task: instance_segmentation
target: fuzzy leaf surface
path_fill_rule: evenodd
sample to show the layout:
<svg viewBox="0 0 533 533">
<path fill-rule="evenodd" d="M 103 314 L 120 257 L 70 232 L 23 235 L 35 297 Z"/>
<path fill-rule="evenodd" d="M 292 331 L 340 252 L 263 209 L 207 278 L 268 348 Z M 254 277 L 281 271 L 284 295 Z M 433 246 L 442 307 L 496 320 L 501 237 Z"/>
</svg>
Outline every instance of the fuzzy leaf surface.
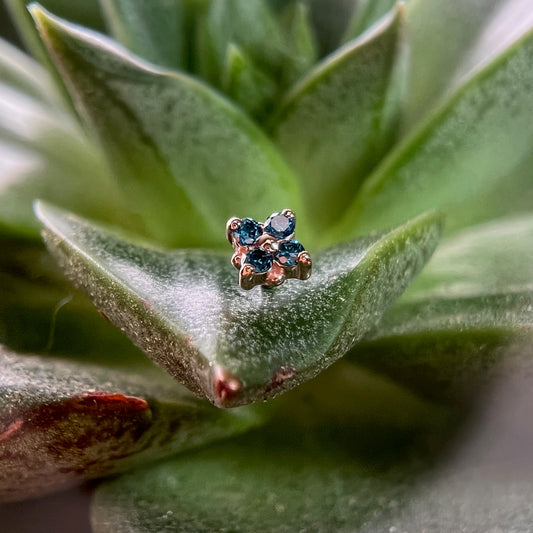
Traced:
<svg viewBox="0 0 533 533">
<path fill-rule="evenodd" d="M 439 238 L 440 218 L 434 214 L 425 215 L 389 232 L 335 247 L 316 256 L 313 276 L 306 282 L 293 281 L 273 290 L 260 288 L 245 292 L 238 287 L 237 274 L 227 256 L 205 251 L 182 251 L 165 252 L 135 244 L 56 208 L 40 203 L 37 213 L 45 228 L 45 241 L 69 278 L 87 292 L 97 307 L 155 361 L 197 394 L 208 398 L 217 405 L 231 406 L 266 398 L 311 378 L 341 356 L 371 328 L 389 305 L 398 297 L 429 258 Z"/>
<path fill-rule="evenodd" d="M 93 500 L 92 525 L 95 533 L 149 532 L 161 529 L 161 521 L 167 531 L 199 532 L 231 530 L 237 532 L 255 531 L 262 533 L 293 531 L 329 532 L 334 531 L 387 531 L 382 525 L 409 497 L 420 470 L 406 458 L 417 452 L 418 465 L 425 464 L 428 454 L 422 434 L 437 436 L 447 412 L 421 401 L 403 390 L 339 362 L 311 382 L 271 403 L 278 413 L 265 429 L 185 457 L 181 460 L 171 460 L 137 474 L 128 475 L 99 487 Z"/>
<path fill-rule="evenodd" d="M 406 5 L 406 15 L 412 51 L 408 85 L 410 89 L 405 108 L 405 119 L 404 130 L 407 131 L 451 91 L 457 88 L 489 61 L 494 58 L 533 26 L 533 12 L 529 0 L 471 0 L 463 2 L 443 2 L 439 0 L 410 0 Z"/>
<path fill-rule="evenodd" d="M 533 320 L 533 216 L 526 215 L 493 222 L 470 229 L 443 243 L 422 274 L 402 297 L 384 316 L 377 329 L 367 337 L 368 342 L 363 343 L 350 354 L 349 359 L 356 363 L 391 376 L 433 398 L 456 398 L 467 393 L 481 380 L 485 380 L 495 366 L 509 350 L 509 346 L 518 346 L 532 342 Z"/>
<path fill-rule="evenodd" d="M 307 3 L 300 1 L 296 1 L 286 7 L 281 16 L 282 23 L 286 34 L 290 51 L 285 60 L 283 71 L 283 85 L 287 87 L 293 84 L 313 66 L 318 58 L 318 49 L 312 25 L 310 8 Z"/>
<path fill-rule="evenodd" d="M 265 106 L 273 97 L 277 90 L 275 82 L 260 70 L 258 70 L 250 59 L 237 45 L 230 43 L 227 50 L 224 67 L 222 74 L 222 87 L 225 93 L 234 101 L 240 105 L 250 113 L 255 116 L 261 115 L 265 110 Z"/>
<path fill-rule="evenodd" d="M 7 85 L 0 83 L 0 231 L 38 237 L 38 225 L 33 214 L 32 204 L 36 197 L 41 197 L 72 210 L 107 221 L 121 221 L 122 226 L 133 227 L 136 222 L 126 215 L 111 177 L 100 155 L 79 129 L 62 110 L 52 108 L 33 98 L 22 93 Z"/>
<path fill-rule="evenodd" d="M 530 426 L 524 423 L 531 411 L 532 393 L 531 364 L 530 361 L 476 400 L 482 409 L 464 432 L 453 435 L 453 446 L 445 447 L 461 416 L 450 411 L 448 420 L 443 412 L 420 402 L 425 408 L 416 407 L 413 401 L 362 374 L 351 371 L 341 363 L 336 375 L 327 376 L 337 365 L 308 385 L 302 397 L 282 406 L 284 420 L 259 432 L 166 462 L 145 471 L 130 474 L 101 486 L 93 499 L 92 522 L 95 533 L 114 533 L 164 531 L 200 532 L 229 530 L 241 533 L 253 530 L 262 533 L 297 531 L 363 533 L 393 531 L 527 531 L 533 518 L 531 503 L 533 492 L 531 460 L 532 438 Z M 331 376 L 331 386 L 324 380 Z"/>
<path fill-rule="evenodd" d="M 399 8 L 370 33 L 338 50 L 318 65 L 287 94 L 275 119 L 273 134 L 281 150 L 300 178 L 306 206 L 318 228 L 336 222 L 353 199 L 365 176 L 383 156 L 393 140 L 397 123 L 397 109 L 387 109 L 391 90 L 395 90 L 393 82 L 393 73 L 401 46 L 403 7 Z"/>
<path fill-rule="evenodd" d="M 459 204 L 468 209 L 467 198 L 475 198 L 491 190 L 530 155 L 533 142 L 533 131 L 528 117 L 533 105 L 533 72 L 529 66 L 533 60 L 533 32 L 530 32 L 482 70 L 456 93 L 424 124 L 397 146 L 365 182 L 335 233 L 336 237 L 364 233 L 370 230 L 388 226 L 428 208 L 455 209 Z"/>
<path fill-rule="evenodd" d="M 29 96 L 42 101 L 50 103 L 57 103 L 58 97 L 52 82 L 45 70 L 37 63 L 19 49 L 0 37 L 0 79 L 2 83 L 18 90 Z"/>
<path fill-rule="evenodd" d="M 214 2 L 210 4 L 207 20 L 207 27 L 213 43 L 220 66 L 224 64 L 227 46 L 231 43 L 235 43 L 253 60 L 257 67 L 271 75 L 275 75 L 281 64 L 286 48 L 280 25 L 267 4 L 264 0 L 227 0 L 223 2 Z"/>
<path fill-rule="evenodd" d="M 147 3 L 142 0 L 100 0 L 111 35 L 137 55 L 155 64 L 172 68 L 179 68 L 183 66 L 185 58 L 184 2 L 180 0 L 158 1 Z"/>
<path fill-rule="evenodd" d="M 98 136 L 119 181 L 151 237 L 167 246 L 197 246 L 222 244 L 224 234 L 220 232 L 229 216 L 243 213 L 259 219 L 287 204 L 298 211 L 298 197 L 294 178 L 273 145 L 244 114 L 201 82 L 185 75 L 159 69 L 132 56 L 113 41 L 62 21 L 35 5 L 32 11 L 50 53 L 64 77 L 80 113 Z"/>
<path fill-rule="evenodd" d="M 197 399 L 158 369 L 142 367 L 142 373 L 123 369 L 119 372 L 105 367 L 33 355 L 19 355 L 0 347 L 0 362 L 2 369 L 0 380 L 0 499 L 7 501 L 36 496 L 79 483 L 84 480 L 119 472 L 151 459 L 155 459 L 245 430 L 260 421 L 253 412 L 244 410 L 225 412 Z"/>
<path fill-rule="evenodd" d="M 0 295 L 0 344 L 19 352 L 29 352 L 81 358 L 116 365 L 133 363 L 137 365 L 147 360 L 118 329 L 102 318 L 84 295 L 74 289 L 64 277 L 42 244 L 31 241 L 0 238 Z"/>
</svg>

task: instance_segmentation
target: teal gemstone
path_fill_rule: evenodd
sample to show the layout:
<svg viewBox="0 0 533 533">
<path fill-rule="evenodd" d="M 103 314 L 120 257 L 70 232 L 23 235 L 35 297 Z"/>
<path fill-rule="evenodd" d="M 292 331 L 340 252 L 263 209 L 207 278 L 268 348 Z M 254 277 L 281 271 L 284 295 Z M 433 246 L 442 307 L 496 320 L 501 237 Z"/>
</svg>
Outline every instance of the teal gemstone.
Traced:
<svg viewBox="0 0 533 533">
<path fill-rule="evenodd" d="M 306 249 L 303 246 L 299 241 L 295 240 L 280 243 L 278 250 L 275 257 L 276 261 L 280 264 L 284 266 L 295 266 L 298 261 L 298 255 Z"/>
<path fill-rule="evenodd" d="M 254 244 L 257 240 L 263 233 L 263 230 L 260 224 L 256 221 L 250 218 L 244 218 L 241 222 L 239 228 L 233 232 L 238 242 L 242 246 L 250 246 Z"/>
<path fill-rule="evenodd" d="M 252 265 L 257 273 L 263 273 L 269 271 L 273 264 L 273 258 L 271 254 L 260 248 L 256 249 L 252 250 L 246 254 L 244 263 Z"/>
</svg>

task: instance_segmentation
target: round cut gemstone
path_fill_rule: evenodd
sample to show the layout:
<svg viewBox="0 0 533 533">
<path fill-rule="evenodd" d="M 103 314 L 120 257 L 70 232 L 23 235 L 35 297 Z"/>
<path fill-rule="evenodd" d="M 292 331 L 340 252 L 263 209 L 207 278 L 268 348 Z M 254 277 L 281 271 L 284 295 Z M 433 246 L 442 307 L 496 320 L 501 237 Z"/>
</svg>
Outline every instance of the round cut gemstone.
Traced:
<svg viewBox="0 0 533 533">
<path fill-rule="evenodd" d="M 284 239 L 288 237 L 294 233 L 295 225 L 295 219 L 287 216 L 281 213 L 275 213 L 269 217 L 265 223 L 265 231 L 269 234 L 279 239 Z"/>
<path fill-rule="evenodd" d="M 241 223 L 238 229 L 233 232 L 236 237 L 238 242 L 241 246 L 249 246 L 254 244 L 259 237 L 263 234 L 263 230 L 258 222 L 250 218 L 244 218 Z"/>
<path fill-rule="evenodd" d="M 252 265 L 257 273 L 263 273 L 268 271 L 272 267 L 273 263 L 273 258 L 271 254 L 260 248 L 257 248 L 247 253 L 245 259 L 245 263 Z"/>
<path fill-rule="evenodd" d="M 306 249 L 303 246 L 299 241 L 295 240 L 280 243 L 276 256 L 276 261 L 280 264 L 284 266 L 295 266 L 298 261 L 298 255 Z"/>
</svg>

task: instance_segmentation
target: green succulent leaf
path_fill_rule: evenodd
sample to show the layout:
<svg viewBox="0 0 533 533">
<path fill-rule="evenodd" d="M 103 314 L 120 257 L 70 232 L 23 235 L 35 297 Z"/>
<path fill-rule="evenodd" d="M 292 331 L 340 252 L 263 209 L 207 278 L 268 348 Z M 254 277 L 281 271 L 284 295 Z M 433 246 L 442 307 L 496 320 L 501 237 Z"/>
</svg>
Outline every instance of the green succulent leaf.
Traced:
<svg viewBox="0 0 533 533">
<path fill-rule="evenodd" d="M 526 213 L 496 220 L 466 229 L 443 243 L 421 276 L 414 282 L 405 298 L 413 299 L 419 296 L 437 295 L 442 296 L 495 293 L 514 288 L 533 287 L 533 215 Z"/>
<path fill-rule="evenodd" d="M 404 131 L 408 131 L 416 123 L 426 115 L 447 93 L 461 85 L 478 70 L 526 32 L 533 27 L 533 12 L 530 5 L 522 0 L 497 0 L 450 2 L 444 2 L 440 0 L 410 0 L 406 5 L 407 24 L 410 31 L 411 53 L 408 85 L 410 89 L 405 104 Z"/>
<path fill-rule="evenodd" d="M 397 10 L 370 33 L 344 47 L 323 61 L 292 89 L 283 100 L 273 127 L 274 137 L 290 164 L 298 171 L 306 204 L 314 222 L 320 227 L 336 221 L 351 202 L 366 175 L 378 162 L 394 140 L 398 108 L 392 110 L 389 105 L 397 88 L 393 81 L 395 68 L 402 45 L 403 4 L 399 4 Z"/>
<path fill-rule="evenodd" d="M 436 214 L 425 215 L 389 232 L 339 246 L 323 252 L 315 258 L 315 272 L 308 282 L 289 282 L 277 289 L 255 289 L 249 292 L 239 289 L 236 273 L 227 256 L 201 251 L 182 251 L 166 252 L 140 246 L 53 207 L 39 204 L 37 213 L 45 228 L 45 240 L 67 275 L 87 292 L 97 307 L 155 361 L 196 393 L 221 406 L 231 406 L 266 398 L 309 379 L 341 356 L 371 327 L 427 261 L 440 237 L 440 219 Z"/>
<path fill-rule="evenodd" d="M 530 502 L 533 495 L 533 485 L 530 479 L 514 480 L 500 472 L 480 471 L 466 469 L 421 482 L 421 474 L 416 468 L 403 465 L 385 472 L 373 471 L 364 460 L 359 462 L 346 450 L 339 451 L 334 443 L 317 450 L 296 440 L 290 445 L 249 438 L 232 446 L 218 446 L 189 456 L 187 460 L 177 459 L 135 474 L 128 474 L 99 488 L 93 503 L 92 524 L 94 533 L 150 533 L 154 531 L 176 531 L 201 533 L 229 530 L 236 532 L 279 533 L 287 531 L 352 532 L 402 531 L 527 531 L 531 523 Z M 304 442 L 308 436 L 300 435 Z"/>
<path fill-rule="evenodd" d="M 101 317 L 85 296 L 74 289 L 62 275 L 43 245 L 31 241 L 0 239 L 0 295 L 0 344 L 20 352 L 31 352 L 89 359 L 115 365 L 134 363 L 138 365 L 147 360 L 120 331 Z"/>
<path fill-rule="evenodd" d="M 95 533 L 124 533 L 131 531 L 146 533 L 161 530 L 161 522 L 167 531 L 177 531 L 203 533 L 228 530 L 237 532 L 254 531 L 258 533 L 269 533 L 287 531 L 344 532 L 357 530 L 370 520 L 373 525 L 385 522 L 392 512 L 382 505 L 377 501 L 403 502 L 410 488 L 408 479 L 416 473 L 409 470 L 388 475 L 370 475 L 366 466 L 349 457 L 348 452 L 341 453 L 335 445 L 317 451 L 296 440 L 284 446 L 279 441 L 263 437 L 230 443 L 227 447 L 211 448 L 200 454 L 189 455 L 186 461 L 174 460 L 136 474 L 127 475 L 98 489 L 93 503 L 92 526 Z"/>
<path fill-rule="evenodd" d="M 313 66 L 318 59 L 318 52 L 316 40 L 314 35 L 309 5 L 302 1 L 295 1 L 287 6 L 282 15 L 282 22 L 288 41 L 289 51 L 285 61 L 283 77 L 283 85 L 287 87 L 294 83 Z"/>
<path fill-rule="evenodd" d="M 69 110 L 75 113 L 73 105 L 69 95 L 65 87 L 64 81 L 49 58 L 46 49 L 41 40 L 38 33 L 33 20 L 28 10 L 29 6 L 33 3 L 26 0 L 4 0 L 6 6 L 23 42 L 30 53 L 48 69 L 58 90 L 60 97 L 61 104 Z M 54 8 L 58 8 L 60 13 L 66 12 L 67 16 L 78 15 L 74 16 L 75 20 L 83 21 L 88 20 L 93 24 L 98 25 L 97 20 L 99 20 L 99 11 L 94 9 L 97 0 L 90 0 L 83 2 L 72 2 L 68 0 L 45 0 L 46 7 L 51 4 Z M 73 7 L 75 9 L 68 9 L 68 6 Z"/>
<path fill-rule="evenodd" d="M 63 111 L 52 108 L 0 82 L 0 192 L 0 232 L 19 234 L 37 238 L 39 226 L 34 216 L 32 205 L 36 195 L 69 209 L 110 222 L 119 221 L 126 227 L 134 228 L 135 221 L 126 215 L 114 184 L 100 155 Z"/>
<path fill-rule="evenodd" d="M 84 480 L 123 471 L 137 464 L 162 457 L 243 431 L 259 423 L 260 417 L 248 408 L 227 412 L 216 409 L 206 402 L 198 400 L 155 367 L 117 371 L 106 367 L 34 355 L 22 355 L 0 348 L 2 371 L 0 378 L 0 499 L 4 501 L 36 496 L 79 483 Z"/>
<path fill-rule="evenodd" d="M 234 441 L 228 441 L 117 479 L 99 486 L 93 499 L 92 524 L 94 533 L 147 533 L 161 530 L 191 532 L 225 531 L 267 533 L 293 531 L 372 533 L 390 531 L 527 531 L 532 518 L 530 502 L 533 495 L 530 467 L 531 441 L 529 426 L 523 423 L 531 409 L 531 380 L 519 377 L 481 398 L 487 408 L 458 444 L 454 438 L 454 449 L 442 448 L 451 433 L 442 430 L 443 423 L 456 428 L 450 419 L 459 418 L 457 412 L 448 414 L 407 398 L 397 390 L 392 390 L 341 363 L 307 386 L 305 393 L 282 405 L 286 416 L 284 421 Z M 500 403 L 494 410 L 494 395 Z M 441 459 L 435 464 L 435 451 Z M 304 417 L 308 424 L 299 425 Z"/>
<path fill-rule="evenodd" d="M 277 88 L 275 82 L 260 70 L 256 69 L 251 61 L 237 45 L 230 43 L 227 50 L 226 58 L 222 75 L 222 89 L 231 99 L 239 104 L 251 114 L 257 116 L 264 114 L 267 103 L 272 100 Z"/>
<path fill-rule="evenodd" d="M 101 141 L 119 181 L 143 221 L 147 233 L 164 245 L 179 246 L 197 246 L 222 244 L 225 221 L 229 216 L 242 213 L 259 218 L 286 205 L 298 210 L 298 198 L 293 177 L 276 150 L 256 126 L 240 111 L 205 85 L 183 74 L 160 70 L 131 56 L 112 41 L 61 21 L 34 5 L 32 12 L 53 59 L 64 76 L 78 108 Z"/>
<path fill-rule="evenodd" d="M 319 48 L 319 55 L 322 56 L 329 54 L 341 44 L 341 38 L 347 28 L 348 23 L 353 15 L 357 6 L 359 0 L 330 0 L 326 1 L 318 0 L 308 0 L 309 4 L 310 2 L 312 19 Z"/>
<path fill-rule="evenodd" d="M 231 43 L 235 44 L 245 52 L 261 70 L 273 76 L 281 66 L 286 49 L 286 44 L 279 24 L 270 8 L 264 0 L 226 0 L 222 2 L 211 2 L 207 19 L 207 27 L 214 46 L 220 67 L 224 65 L 227 47 Z"/>
<path fill-rule="evenodd" d="M 387 14 L 394 6 L 398 0 L 359 0 L 354 11 L 345 34 L 342 41 L 347 42 L 356 38 L 376 23 L 381 18 Z"/>
<path fill-rule="evenodd" d="M 155 64 L 172 68 L 183 68 L 186 59 L 185 36 L 185 12 L 183 0 L 158 1 L 146 2 L 142 0 L 101 0 L 102 7 L 111 35 L 134 53 Z"/>
<path fill-rule="evenodd" d="M 190 4 L 188 8 L 193 8 L 193 14 L 189 15 L 191 36 L 189 40 L 191 48 L 189 54 L 189 62 L 198 76 L 214 87 L 220 86 L 221 82 L 221 75 L 219 59 L 212 39 L 210 35 L 207 22 L 208 14 L 208 8 L 211 2 L 208 0 L 204 2 Z"/>
<path fill-rule="evenodd" d="M 95 533 L 149 532 L 159 530 L 191 532 L 224 531 L 268 533 L 290 531 L 337 532 L 360 531 L 386 531 L 389 527 L 382 527 L 412 496 L 422 466 L 428 463 L 427 438 L 437 436 L 447 413 L 420 401 L 397 388 L 361 373 L 342 363 L 331 368 L 314 381 L 278 400 L 281 417 L 265 429 L 188 455 L 101 485 L 93 498 L 92 526 Z M 406 459 L 416 452 L 417 464 Z"/>
<path fill-rule="evenodd" d="M 51 66 L 47 57 L 45 50 L 36 30 L 35 26 L 26 6 L 30 3 L 26 0 L 4 0 L 13 22 L 17 27 L 19 33 L 26 47 L 34 57 L 46 66 Z"/>
<path fill-rule="evenodd" d="M 42 0 L 41 4 L 46 8 L 59 16 L 87 27 L 99 30 L 103 30 L 105 26 L 104 19 L 101 8 L 101 0 Z M 23 0 L 29 7 L 35 0 Z"/>
<path fill-rule="evenodd" d="M 50 104 L 58 104 L 58 96 L 52 83 L 48 76 L 47 72 L 37 63 L 10 43 L 0 37 L 0 79 L 2 83 L 20 91 L 25 94 L 31 97 Z"/>
<path fill-rule="evenodd" d="M 335 237 L 362 234 L 372 229 L 386 227 L 430 207 L 456 211 L 460 204 L 467 210 L 471 206 L 465 201 L 490 191 L 530 155 L 533 141 L 533 131 L 529 119 L 529 111 L 533 106 L 533 72 L 529 67 L 533 58 L 533 31 L 529 33 L 490 63 L 440 107 L 425 123 L 398 145 L 366 181 L 335 232 Z"/>
<path fill-rule="evenodd" d="M 486 380 L 499 361 L 516 347 L 531 342 L 533 323 L 533 216 L 525 215 L 487 224 L 467 230 L 442 244 L 422 274 L 402 297 L 384 316 L 377 329 L 349 355 L 349 360 L 389 375 L 429 397 L 440 400 L 464 397 L 478 382 Z"/>
</svg>

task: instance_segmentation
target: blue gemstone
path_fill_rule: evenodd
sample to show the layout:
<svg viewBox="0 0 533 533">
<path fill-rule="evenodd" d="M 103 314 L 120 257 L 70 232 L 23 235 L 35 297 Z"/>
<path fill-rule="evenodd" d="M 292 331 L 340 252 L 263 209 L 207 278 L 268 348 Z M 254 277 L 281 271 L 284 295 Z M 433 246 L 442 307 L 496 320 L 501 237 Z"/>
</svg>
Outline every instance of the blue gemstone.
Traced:
<svg viewBox="0 0 533 533">
<path fill-rule="evenodd" d="M 245 259 L 244 263 L 252 265 L 257 273 L 263 273 L 268 271 L 272 267 L 273 263 L 273 258 L 271 254 L 259 248 L 257 248 L 247 253 Z"/>
<path fill-rule="evenodd" d="M 301 252 L 305 250 L 303 246 L 299 241 L 295 240 L 280 243 L 278 250 L 276 254 L 276 261 L 280 264 L 286 266 L 295 266 L 298 261 L 298 256 Z"/>
<path fill-rule="evenodd" d="M 237 239 L 238 243 L 242 246 L 249 246 L 254 244 L 259 237 L 263 234 L 263 230 L 258 222 L 252 219 L 248 218 L 244 218 L 241 223 L 238 229 L 234 233 Z"/>
<path fill-rule="evenodd" d="M 269 217 L 265 223 L 265 231 L 269 234 L 279 239 L 284 239 L 288 237 L 294 233 L 295 227 L 295 219 L 287 216 L 281 213 L 274 213 Z"/>
</svg>

